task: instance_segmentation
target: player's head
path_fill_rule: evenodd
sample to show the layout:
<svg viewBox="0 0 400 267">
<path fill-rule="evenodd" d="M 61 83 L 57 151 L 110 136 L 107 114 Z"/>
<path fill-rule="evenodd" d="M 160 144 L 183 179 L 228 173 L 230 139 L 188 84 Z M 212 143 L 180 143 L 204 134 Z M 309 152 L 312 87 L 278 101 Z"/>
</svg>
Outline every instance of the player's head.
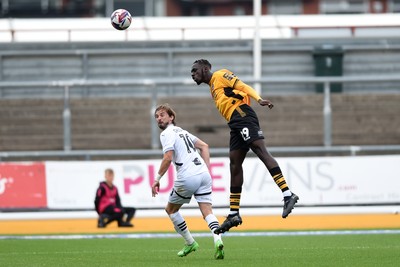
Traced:
<svg viewBox="0 0 400 267">
<path fill-rule="evenodd" d="M 105 179 L 107 183 L 112 184 L 114 179 L 114 173 L 113 169 L 109 168 L 108 167 L 105 171 Z"/>
<path fill-rule="evenodd" d="M 212 67 L 209 61 L 205 59 L 197 59 L 199 60 L 195 60 L 192 66 L 191 70 L 191 74 L 192 78 L 198 85 L 202 83 L 208 83 L 210 80 L 212 75 L 211 71 L 211 67 Z"/>
<path fill-rule="evenodd" d="M 167 103 L 159 105 L 155 110 L 154 115 L 154 116 L 157 122 L 159 128 L 163 130 L 167 128 L 169 124 L 171 124 L 175 125 L 175 121 L 176 115 L 175 111 L 172 109 L 168 103 Z"/>
</svg>

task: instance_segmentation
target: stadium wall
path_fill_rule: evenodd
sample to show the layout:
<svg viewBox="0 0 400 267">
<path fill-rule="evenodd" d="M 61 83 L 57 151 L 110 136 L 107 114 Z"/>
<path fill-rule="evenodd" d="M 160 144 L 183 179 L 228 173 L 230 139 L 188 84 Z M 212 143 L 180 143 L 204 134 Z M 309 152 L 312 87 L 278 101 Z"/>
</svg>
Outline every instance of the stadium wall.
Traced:
<svg viewBox="0 0 400 267">
<path fill-rule="evenodd" d="M 131 27 L 125 31 L 117 31 L 111 27 L 110 18 L 50 19 L 0 19 L 0 42 L 71 42 L 94 41 L 137 41 L 186 40 L 201 40 L 205 39 L 212 40 L 253 39 L 255 31 L 256 22 L 253 16 L 214 16 L 201 17 L 191 16 L 189 17 L 134 17 Z M 260 37 L 269 39 L 276 38 L 288 38 L 361 37 L 370 37 L 374 36 L 385 37 L 398 35 L 400 31 L 400 17 L 396 14 L 356 14 L 354 15 L 264 15 L 259 18 Z"/>
<path fill-rule="evenodd" d="M 94 206 L 94 198 L 98 183 L 104 180 L 104 169 L 113 168 L 116 174 L 115 183 L 119 189 L 123 205 L 136 207 L 140 209 L 163 209 L 168 200 L 175 176 L 175 169 L 171 166 L 161 183 L 160 193 L 156 198 L 152 198 L 150 189 L 161 161 L 153 160 L 119 161 L 94 161 L 88 162 L 74 161 L 70 162 L 60 161 L 13 163 L 0 163 L 0 207 L 1 211 L 14 210 L 62 210 L 66 211 L 93 210 Z M 399 155 L 387 156 L 331 157 L 278 158 L 280 165 L 290 186 L 300 197 L 300 207 L 367 206 L 400 205 L 400 201 L 398 172 L 400 174 Z M 281 207 L 282 196 L 262 164 L 257 158 L 247 158 L 244 164 L 245 178 L 241 203 L 242 207 Z M 213 158 L 211 164 L 211 173 L 213 180 L 213 204 L 216 208 L 226 207 L 229 195 L 229 158 Z M 381 180 L 377 177 L 384 177 L 386 186 L 382 186 Z M 187 207 L 196 207 L 196 202 L 192 201 Z"/>
</svg>

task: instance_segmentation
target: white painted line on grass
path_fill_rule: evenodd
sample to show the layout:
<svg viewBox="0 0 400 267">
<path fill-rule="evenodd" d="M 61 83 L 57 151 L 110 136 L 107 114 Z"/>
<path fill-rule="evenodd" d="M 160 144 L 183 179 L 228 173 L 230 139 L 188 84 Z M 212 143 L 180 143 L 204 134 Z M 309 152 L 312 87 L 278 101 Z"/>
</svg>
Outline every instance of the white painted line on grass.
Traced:
<svg viewBox="0 0 400 267">
<path fill-rule="evenodd" d="M 290 231 L 268 232 L 228 232 L 224 234 L 224 237 L 243 237 L 266 236 L 310 236 L 333 235 L 360 235 L 383 234 L 400 234 L 400 229 L 379 229 L 375 230 L 342 230 L 320 231 Z M 135 239 L 150 238 L 181 238 L 177 233 L 139 233 L 137 234 L 101 234 L 59 235 L 4 235 L 0 236 L 0 240 L 13 239 L 33 240 L 42 239 L 109 239 L 122 238 L 120 239 L 129 238 Z M 191 233 L 195 237 L 208 237 L 211 235 L 208 231 L 203 233 Z"/>
</svg>

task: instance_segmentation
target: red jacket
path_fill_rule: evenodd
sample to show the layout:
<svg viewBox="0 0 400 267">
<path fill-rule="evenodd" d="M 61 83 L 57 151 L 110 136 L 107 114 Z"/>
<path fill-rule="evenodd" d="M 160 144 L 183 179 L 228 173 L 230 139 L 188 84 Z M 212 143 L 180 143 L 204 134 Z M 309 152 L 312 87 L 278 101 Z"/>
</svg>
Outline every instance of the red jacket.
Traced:
<svg viewBox="0 0 400 267">
<path fill-rule="evenodd" d="M 95 208 L 98 214 L 99 214 L 103 213 L 106 208 L 107 207 L 111 205 L 115 208 L 117 208 L 121 209 L 122 207 L 117 187 L 114 185 L 111 187 L 108 186 L 106 182 L 101 182 L 98 189 L 97 190 L 95 200 Z"/>
</svg>

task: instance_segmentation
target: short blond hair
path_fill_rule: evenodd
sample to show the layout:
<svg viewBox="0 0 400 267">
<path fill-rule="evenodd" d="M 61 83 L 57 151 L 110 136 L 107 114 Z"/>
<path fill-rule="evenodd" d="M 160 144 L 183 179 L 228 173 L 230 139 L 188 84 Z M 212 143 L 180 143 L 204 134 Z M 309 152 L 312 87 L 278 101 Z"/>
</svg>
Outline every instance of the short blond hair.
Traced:
<svg viewBox="0 0 400 267">
<path fill-rule="evenodd" d="M 105 170 L 105 174 L 114 174 L 114 173 L 113 169 L 109 168 L 108 168 L 106 169 Z"/>
</svg>

